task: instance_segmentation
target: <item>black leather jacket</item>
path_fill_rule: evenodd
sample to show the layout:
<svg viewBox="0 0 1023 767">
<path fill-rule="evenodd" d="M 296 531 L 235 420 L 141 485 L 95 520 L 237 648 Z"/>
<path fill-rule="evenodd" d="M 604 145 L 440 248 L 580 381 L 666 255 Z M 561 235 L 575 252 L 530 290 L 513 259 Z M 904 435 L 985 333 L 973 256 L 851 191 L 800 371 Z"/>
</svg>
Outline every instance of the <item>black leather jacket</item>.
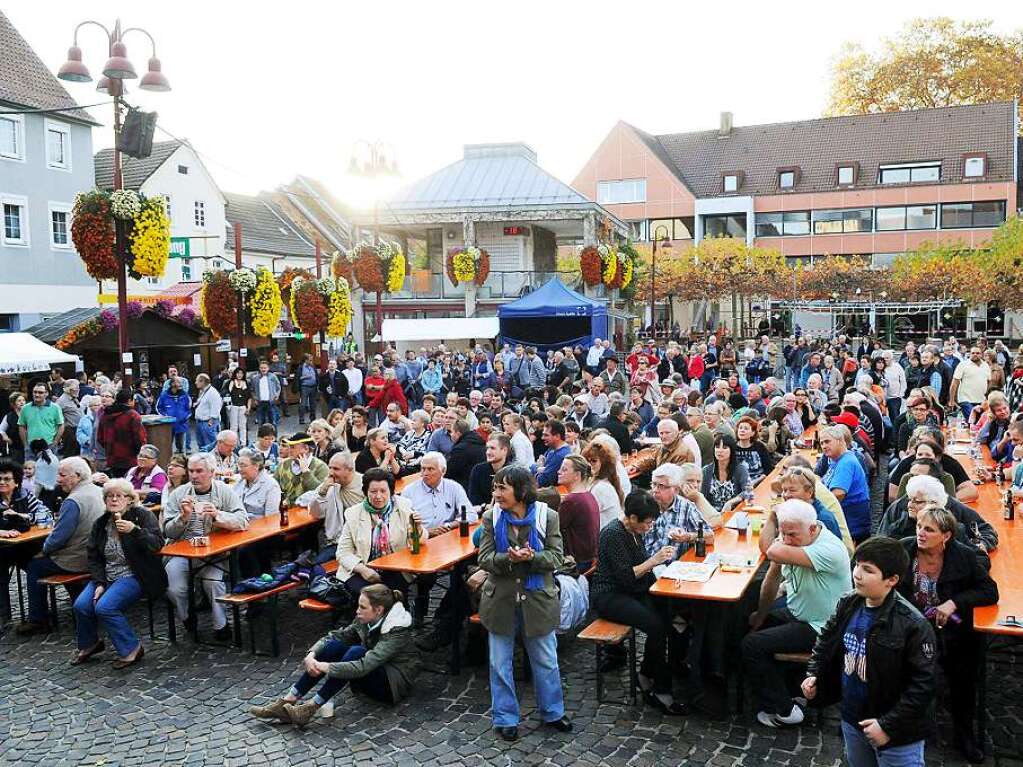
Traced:
<svg viewBox="0 0 1023 767">
<path fill-rule="evenodd" d="M 866 718 L 875 718 L 890 739 L 888 746 L 904 745 L 926 738 L 933 728 L 932 704 L 935 697 L 935 634 L 930 624 L 913 605 L 893 589 L 880 608 L 868 635 L 866 656 L 868 688 Z M 857 609 L 864 605 L 864 598 L 853 592 L 841 598 L 834 614 L 823 629 L 814 647 L 806 675 L 817 677 L 817 693 L 811 704 L 823 707 L 840 701 L 844 654 L 843 636 L 845 628 Z"/>
</svg>

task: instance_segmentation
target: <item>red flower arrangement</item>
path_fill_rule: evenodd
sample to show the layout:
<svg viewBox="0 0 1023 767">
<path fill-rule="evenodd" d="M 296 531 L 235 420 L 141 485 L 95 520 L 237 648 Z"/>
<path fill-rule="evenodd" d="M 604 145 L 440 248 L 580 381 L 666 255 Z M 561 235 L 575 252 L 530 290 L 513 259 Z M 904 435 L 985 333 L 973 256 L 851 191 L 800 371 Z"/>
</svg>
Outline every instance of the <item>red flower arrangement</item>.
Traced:
<svg viewBox="0 0 1023 767">
<path fill-rule="evenodd" d="M 290 304 L 292 320 L 299 329 L 307 335 L 313 335 L 325 329 L 328 321 L 328 310 L 323 295 L 319 292 L 316 280 L 300 280 L 293 288 Z"/>
<path fill-rule="evenodd" d="M 204 283 L 201 294 L 201 305 L 203 318 L 205 323 L 216 337 L 221 338 L 238 333 L 237 294 L 230 284 L 227 271 L 219 270 L 205 272 L 203 277 Z"/>
<path fill-rule="evenodd" d="M 369 246 L 360 246 L 356 252 L 352 265 L 352 272 L 360 287 L 367 292 L 383 292 L 386 288 L 387 275 L 383 273 L 382 263 L 375 249 Z"/>
<path fill-rule="evenodd" d="M 334 278 L 344 278 L 350 285 L 352 280 L 353 267 L 352 263 L 348 260 L 345 253 L 341 251 L 335 251 L 332 256 L 331 261 L 331 273 Z"/>
<path fill-rule="evenodd" d="M 292 282 L 298 277 L 310 280 L 315 280 L 315 276 L 308 269 L 291 267 L 287 267 L 277 279 L 281 292 L 283 304 L 287 307 L 290 303 L 290 291 Z"/>
<path fill-rule="evenodd" d="M 115 251 L 115 229 L 108 198 L 101 192 L 88 192 L 79 194 L 76 198 L 74 206 L 71 235 L 74 245 L 85 265 L 89 275 L 98 280 L 114 279 L 118 276 L 119 264 Z"/>
<path fill-rule="evenodd" d="M 582 251 L 580 255 L 580 269 L 583 280 L 586 285 L 591 287 L 600 284 L 603 280 L 603 262 L 595 246 L 587 246 Z"/>
</svg>

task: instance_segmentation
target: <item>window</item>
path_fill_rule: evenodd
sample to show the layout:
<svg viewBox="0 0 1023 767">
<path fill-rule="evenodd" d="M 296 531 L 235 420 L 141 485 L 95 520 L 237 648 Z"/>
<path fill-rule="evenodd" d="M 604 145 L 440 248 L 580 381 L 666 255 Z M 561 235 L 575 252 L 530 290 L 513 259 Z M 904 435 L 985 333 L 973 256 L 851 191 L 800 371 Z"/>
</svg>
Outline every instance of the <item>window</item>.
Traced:
<svg viewBox="0 0 1023 767">
<path fill-rule="evenodd" d="M 189 170 L 188 166 L 182 165 L 178 165 L 177 168 L 178 173 L 183 175 L 187 175 L 189 171 Z"/>
<path fill-rule="evenodd" d="M 870 232 L 872 230 L 873 212 L 869 207 L 864 209 L 846 209 L 818 210 L 813 212 L 813 230 L 814 234 Z"/>
<path fill-rule="evenodd" d="M 798 178 L 798 173 L 796 169 L 786 169 L 778 169 L 777 180 L 779 190 L 780 189 L 792 189 L 796 186 Z"/>
<path fill-rule="evenodd" d="M 71 247 L 70 235 L 71 207 L 68 205 L 56 203 L 49 203 L 51 247 L 59 249 L 67 249 Z"/>
<path fill-rule="evenodd" d="M 204 228 L 206 223 L 205 214 L 205 204 L 201 201 L 195 201 L 194 206 L 194 222 L 196 227 Z"/>
<path fill-rule="evenodd" d="M 810 211 L 798 211 L 796 212 L 772 213 L 756 214 L 756 237 L 782 236 L 783 235 L 794 236 L 810 234 Z"/>
<path fill-rule="evenodd" d="M 158 286 L 161 280 L 157 277 L 144 277 L 144 281 L 147 285 L 154 286 Z"/>
<path fill-rule="evenodd" d="M 746 214 L 726 214 L 724 215 L 712 215 L 704 216 L 704 237 L 727 237 L 746 238 Z"/>
<path fill-rule="evenodd" d="M 647 222 L 646 231 L 647 236 L 651 238 L 656 235 L 662 238 L 666 235 L 673 240 L 683 240 L 692 239 L 692 233 L 690 227 L 683 218 L 675 218 L 673 219 L 652 219 Z"/>
<path fill-rule="evenodd" d="M 941 225 L 942 229 L 997 227 L 1005 221 L 1005 201 L 991 201 L 989 202 L 961 203 L 946 203 L 941 206 Z"/>
<path fill-rule="evenodd" d="M 837 171 L 837 183 L 841 186 L 853 185 L 855 182 L 855 166 L 851 165 L 839 165 Z"/>
<path fill-rule="evenodd" d="M 646 202 L 646 179 L 629 179 L 617 181 L 598 181 L 598 202 L 604 204 L 612 204 Z"/>
<path fill-rule="evenodd" d="M 18 115 L 5 115 L 0 118 L 0 157 L 15 160 L 24 160 L 24 144 L 23 133 L 24 129 L 22 116 Z"/>
<path fill-rule="evenodd" d="M 165 200 L 165 204 L 168 220 L 171 220 L 172 215 L 171 210 L 171 199 L 170 195 L 163 194 Z"/>
<path fill-rule="evenodd" d="M 964 157 L 964 165 L 963 174 L 964 178 L 980 178 L 986 175 L 986 171 L 987 159 L 986 155 L 968 155 Z"/>
<path fill-rule="evenodd" d="M 17 246 L 29 246 L 29 231 L 27 198 L 4 195 L 0 198 L 3 214 L 3 244 Z"/>
<path fill-rule="evenodd" d="M 897 251 L 897 253 L 876 253 L 871 256 L 871 266 L 876 268 L 891 267 L 896 259 L 905 254 Z"/>
<path fill-rule="evenodd" d="M 723 176 L 722 187 L 723 191 L 727 193 L 737 191 L 739 186 L 739 176 L 735 174 L 726 174 Z"/>
<path fill-rule="evenodd" d="M 71 170 L 71 139 L 70 126 L 56 121 L 46 120 L 46 146 L 47 166 L 52 169 Z"/>
<path fill-rule="evenodd" d="M 630 239 L 637 241 L 644 242 L 648 240 L 647 233 L 647 220 L 639 220 L 637 221 L 630 221 L 626 222 L 630 230 Z"/>
<path fill-rule="evenodd" d="M 886 231 L 924 229 L 935 229 L 937 222 L 937 205 L 925 205 L 923 206 L 889 207 L 876 209 L 876 231 Z"/>
<path fill-rule="evenodd" d="M 879 169 L 879 184 L 893 184 L 912 183 L 940 181 L 940 163 L 912 163 L 914 164 L 890 165 L 882 165 Z"/>
<path fill-rule="evenodd" d="M 192 277 L 192 270 L 189 259 L 183 259 L 181 263 L 181 281 L 190 281 Z"/>
</svg>

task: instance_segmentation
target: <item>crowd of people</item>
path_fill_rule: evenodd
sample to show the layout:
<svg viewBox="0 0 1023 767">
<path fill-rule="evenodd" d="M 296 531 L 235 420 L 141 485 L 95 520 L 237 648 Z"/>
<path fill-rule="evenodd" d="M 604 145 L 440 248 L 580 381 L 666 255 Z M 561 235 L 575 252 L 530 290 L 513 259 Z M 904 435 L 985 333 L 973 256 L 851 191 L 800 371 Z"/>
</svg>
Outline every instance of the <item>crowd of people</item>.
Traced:
<svg viewBox="0 0 1023 767">
<path fill-rule="evenodd" d="M 645 703 L 670 716 L 683 715 L 724 685 L 731 647 L 738 647 L 763 727 L 796 727 L 808 705 L 840 701 L 843 733 L 850 764 L 921 764 L 936 692 L 935 662 L 948 682 L 954 743 L 971 762 L 984 758 L 974 737 L 973 608 L 998 601 L 998 589 L 986 572 L 998 536 L 966 503 L 978 497 L 975 482 L 946 451 L 946 424 L 970 425 L 1023 494 L 1023 471 L 1012 472 L 1023 453 L 1023 358 L 981 338 L 970 348 L 955 339 L 894 350 L 876 339 L 767 337 L 737 343 L 712 335 L 695 343 L 645 341 L 619 351 L 606 339 L 542 354 L 534 347 L 391 350 L 370 357 L 347 352 L 320 369 L 309 354 L 295 364 L 274 354 L 250 372 L 231 366 L 190 379 L 178 367 L 130 389 L 99 373 L 64 380 L 58 371 L 9 397 L 10 411 L 0 417 L 2 536 L 14 538 L 35 524 L 53 527 L 41 543 L 0 548 L 0 572 L 27 571 L 28 617 L 16 630 L 23 637 L 49 630 L 44 575 L 88 572 L 88 585 L 72 588 L 78 642 L 71 663 L 82 664 L 105 650 L 101 624 L 123 669 L 143 659 L 144 649 L 125 614 L 133 602 L 167 595 L 184 625 L 194 630 L 187 561 L 159 554 L 164 544 L 242 528 L 286 505 L 306 505 L 324 525 L 311 546 L 319 564 L 336 558 L 353 619 L 312 646 L 290 691 L 251 713 L 303 726 L 347 684 L 389 704 L 409 695 L 420 650 L 452 641 L 450 615 L 478 611 L 487 634 L 494 726 L 502 739 L 517 739 L 520 716 L 512 668 L 516 634 L 524 638 L 541 718 L 549 727 L 569 732 L 558 664 L 558 635 L 581 624 L 588 612 L 638 628 L 646 639 L 638 677 Z M 751 591 L 752 612 L 735 621 L 737 607 L 705 601 L 669 608 L 648 592 L 660 569 L 701 540 L 711 544 L 724 519 L 769 476 L 783 502 L 768 511 L 759 540 L 767 564 Z M 443 598 L 425 639 L 411 630 L 425 621 L 434 579 L 373 569 L 372 560 L 451 530 L 462 520 L 477 522 L 478 557 L 466 573 L 467 605 Z M 199 573 L 217 639 L 229 639 L 223 570 L 210 564 Z M 175 453 L 164 471 L 139 416 L 152 411 L 173 418 Z M 242 576 L 271 573 L 277 552 L 265 541 L 243 550 Z M 775 654 L 812 652 L 800 692 Z M 815 426 L 820 455 L 815 463 L 793 450 L 809 426 Z M 301 432 L 277 435 L 290 399 L 296 401 Z M 874 520 L 871 489 L 881 472 L 889 481 L 873 498 L 887 509 Z M 0 619 L 11 620 L 8 583 L 0 591 Z M 695 680 L 694 694 L 677 695 L 676 676 Z M 622 666 L 626 657 L 610 648 L 604 670 Z"/>
</svg>

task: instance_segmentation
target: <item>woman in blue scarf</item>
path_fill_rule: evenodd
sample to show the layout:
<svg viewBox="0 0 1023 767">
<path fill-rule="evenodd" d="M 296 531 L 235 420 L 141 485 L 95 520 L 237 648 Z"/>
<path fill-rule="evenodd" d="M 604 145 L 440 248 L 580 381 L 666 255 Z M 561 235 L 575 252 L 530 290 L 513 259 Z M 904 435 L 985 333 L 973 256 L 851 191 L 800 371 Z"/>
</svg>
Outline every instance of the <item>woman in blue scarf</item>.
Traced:
<svg viewBox="0 0 1023 767">
<path fill-rule="evenodd" d="M 538 709 L 545 725 L 562 732 L 570 732 L 573 726 L 565 715 L 555 633 L 560 618 L 560 606 L 554 575 L 563 563 L 564 553 L 557 512 L 537 500 L 535 480 L 527 469 L 516 465 L 499 470 L 493 480 L 493 507 L 483 515 L 483 534 L 479 549 L 479 567 L 490 574 L 483 589 L 479 611 L 481 622 L 489 633 L 490 676 L 494 725 L 500 738 L 510 741 L 517 740 L 520 715 L 513 674 L 514 639 L 521 630 L 532 669 Z"/>
</svg>

